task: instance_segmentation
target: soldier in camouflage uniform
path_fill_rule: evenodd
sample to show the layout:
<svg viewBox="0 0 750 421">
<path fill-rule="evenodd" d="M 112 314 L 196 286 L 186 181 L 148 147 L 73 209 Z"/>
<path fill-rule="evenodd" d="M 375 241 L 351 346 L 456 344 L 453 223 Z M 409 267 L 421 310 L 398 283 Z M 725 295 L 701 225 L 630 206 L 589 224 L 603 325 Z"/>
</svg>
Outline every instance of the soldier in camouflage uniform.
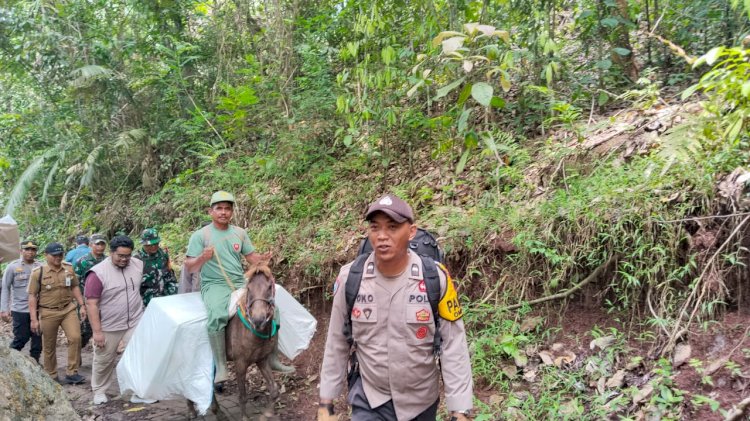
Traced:
<svg viewBox="0 0 750 421">
<path fill-rule="evenodd" d="M 92 267 L 103 261 L 106 257 L 105 253 L 107 241 L 105 236 L 97 233 L 91 236 L 90 242 L 91 244 L 91 251 L 83 256 L 73 263 L 73 269 L 79 280 L 79 284 L 82 295 L 85 285 L 85 275 Z M 93 332 L 88 320 L 81 321 L 81 348 L 86 346 L 93 334 Z"/>
<path fill-rule="evenodd" d="M 142 249 L 135 253 L 133 257 L 137 258 L 143 261 L 143 280 L 140 289 L 140 293 L 143 299 L 144 306 L 147 306 L 151 299 L 154 297 L 164 296 L 176 294 L 178 290 L 178 283 L 173 269 L 172 269 L 168 251 L 159 247 L 160 239 L 158 232 L 153 228 L 146 228 L 141 235 L 141 239 Z"/>
</svg>

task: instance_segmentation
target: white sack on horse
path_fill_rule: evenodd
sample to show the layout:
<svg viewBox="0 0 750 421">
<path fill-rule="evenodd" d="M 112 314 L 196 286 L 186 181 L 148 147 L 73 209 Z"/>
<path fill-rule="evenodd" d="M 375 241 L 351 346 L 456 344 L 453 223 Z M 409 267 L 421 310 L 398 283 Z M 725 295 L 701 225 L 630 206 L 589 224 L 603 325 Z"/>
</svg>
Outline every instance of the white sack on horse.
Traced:
<svg viewBox="0 0 750 421">
<path fill-rule="evenodd" d="M 188 399 L 194 402 L 199 413 L 204 416 L 211 403 L 213 390 L 213 358 L 209 344 L 206 325 L 207 315 L 199 292 L 162 297 L 157 297 L 151 300 L 138 325 L 117 366 L 117 377 L 121 393 L 125 394 L 131 392 L 145 399 L 167 400 L 172 399 Z"/>
<path fill-rule="evenodd" d="M 280 284 L 276 284 L 275 303 L 280 315 L 280 325 L 278 342 L 281 353 L 288 358 L 292 360 L 304 350 L 308 348 L 311 340 L 316 330 L 317 322 L 315 318 L 287 291 Z M 231 296 L 228 311 L 231 319 L 236 313 L 237 305 L 244 293 L 245 289 L 243 288 L 233 292 Z"/>
</svg>

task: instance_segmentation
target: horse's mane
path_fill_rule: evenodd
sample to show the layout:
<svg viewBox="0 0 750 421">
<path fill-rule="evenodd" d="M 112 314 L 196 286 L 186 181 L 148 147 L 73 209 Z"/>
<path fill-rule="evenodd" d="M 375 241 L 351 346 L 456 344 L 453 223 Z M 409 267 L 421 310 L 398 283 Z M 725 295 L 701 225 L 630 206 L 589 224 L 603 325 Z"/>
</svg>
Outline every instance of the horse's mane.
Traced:
<svg viewBox="0 0 750 421">
<path fill-rule="evenodd" d="M 270 280 L 274 280 L 271 270 L 267 262 L 260 262 L 250 266 L 248 270 L 245 273 L 245 278 L 249 281 L 254 275 L 258 274 L 262 274 L 266 276 Z"/>
</svg>

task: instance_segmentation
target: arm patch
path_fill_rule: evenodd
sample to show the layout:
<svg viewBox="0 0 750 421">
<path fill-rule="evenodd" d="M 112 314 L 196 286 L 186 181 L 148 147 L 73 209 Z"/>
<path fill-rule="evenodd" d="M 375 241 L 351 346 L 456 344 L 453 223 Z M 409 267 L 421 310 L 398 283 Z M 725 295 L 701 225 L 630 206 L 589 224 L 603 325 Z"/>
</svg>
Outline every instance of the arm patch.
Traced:
<svg viewBox="0 0 750 421">
<path fill-rule="evenodd" d="M 441 269 L 446 275 L 446 291 L 439 303 L 438 308 L 439 315 L 444 319 L 450 321 L 455 321 L 463 317 L 463 312 L 459 302 L 457 293 L 452 279 L 446 269 L 441 265 L 439 265 Z"/>
</svg>

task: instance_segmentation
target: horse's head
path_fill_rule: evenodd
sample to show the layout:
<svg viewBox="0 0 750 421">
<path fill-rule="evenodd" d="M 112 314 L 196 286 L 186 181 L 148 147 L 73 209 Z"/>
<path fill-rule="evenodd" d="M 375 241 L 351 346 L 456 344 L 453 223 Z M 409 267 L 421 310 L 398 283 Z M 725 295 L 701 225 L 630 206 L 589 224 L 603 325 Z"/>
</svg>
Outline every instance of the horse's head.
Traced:
<svg viewBox="0 0 750 421">
<path fill-rule="evenodd" d="M 261 331 L 267 328 L 274 316 L 275 304 L 275 280 L 267 263 L 262 262 L 249 268 L 245 275 L 246 282 L 245 305 L 246 315 L 248 320 L 256 330 Z"/>
</svg>

